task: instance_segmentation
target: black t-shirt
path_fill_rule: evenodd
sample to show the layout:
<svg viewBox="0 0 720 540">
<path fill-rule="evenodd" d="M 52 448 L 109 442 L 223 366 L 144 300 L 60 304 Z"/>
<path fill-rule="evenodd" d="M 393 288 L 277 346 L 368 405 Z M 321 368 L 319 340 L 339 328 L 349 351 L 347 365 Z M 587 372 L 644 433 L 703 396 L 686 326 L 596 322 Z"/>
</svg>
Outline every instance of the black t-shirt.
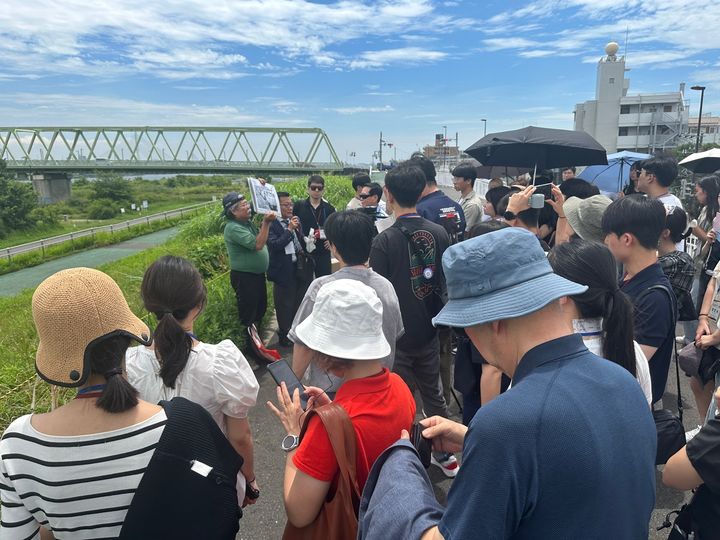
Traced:
<svg viewBox="0 0 720 540">
<path fill-rule="evenodd" d="M 720 530 L 720 419 L 714 418 L 708 421 L 697 434 L 687 444 L 686 449 L 689 460 L 704 482 L 697 491 L 691 507 L 691 513 L 695 522 L 699 525 L 700 539 L 715 538 Z"/>
<path fill-rule="evenodd" d="M 432 326 L 431 319 L 441 309 L 445 291 L 445 281 L 441 261 L 442 255 L 450 242 L 449 235 L 443 227 L 418 216 L 413 217 L 399 217 L 394 225 L 384 231 L 373 240 L 370 256 L 370 265 L 372 269 L 389 280 L 393 285 L 399 300 L 405 333 L 396 344 L 399 350 L 411 350 L 420 348 L 430 342 L 436 336 L 436 329 Z M 421 260 L 400 228 L 401 225 L 405 227 L 422 255 Z M 429 270 L 432 274 L 432 279 L 426 279 L 423 274 Z"/>
<path fill-rule="evenodd" d="M 620 286 L 621 290 L 629 296 L 634 306 L 634 332 L 635 340 L 641 345 L 645 345 L 657 348 L 656 352 L 648 360 L 652 386 L 652 399 L 653 403 L 662 398 L 665 389 L 675 336 L 675 316 L 670 298 L 666 291 L 659 289 L 650 289 L 655 285 L 664 285 L 672 295 L 672 288 L 659 263 L 654 263 L 641 271 L 627 281 L 621 281 Z"/>
<path fill-rule="evenodd" d="M 294 204 L 293 215 L 298 217 L 301 223 L 303 237 L 307 237 L 311 228 L 316 230 L 323 227 L 328 216 L 337 210 L 332 205 L 323 199 L 317 208 L 312 208 L 309 198 L 302 201 L 299 201 Z M 328 253 L 324 246 L 324 241 L 316 241 L 315 245 L 314 256 Z"/>
</svg>

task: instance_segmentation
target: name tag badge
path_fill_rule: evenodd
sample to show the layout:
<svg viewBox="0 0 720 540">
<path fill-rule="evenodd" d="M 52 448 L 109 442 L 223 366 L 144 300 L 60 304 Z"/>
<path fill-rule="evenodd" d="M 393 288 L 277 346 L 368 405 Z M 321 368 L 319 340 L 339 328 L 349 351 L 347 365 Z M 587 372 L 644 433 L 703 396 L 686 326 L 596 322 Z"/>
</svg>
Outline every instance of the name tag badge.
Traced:
<svg viewBox="0 0 720 540">
<path fill-rule="evenodd" d="M 191 470 L 204 477 L 207 477 L 210 472 L 212 471 L 212 467 L 197 460 L 194 460 L 192 463 Z"/>
<path fill-rule="evenodd" d="M 709 313 L 709 318 L 717 323 L 720 315 L 720 295 L 716 294 L 713 300 Z"/>
</svg>

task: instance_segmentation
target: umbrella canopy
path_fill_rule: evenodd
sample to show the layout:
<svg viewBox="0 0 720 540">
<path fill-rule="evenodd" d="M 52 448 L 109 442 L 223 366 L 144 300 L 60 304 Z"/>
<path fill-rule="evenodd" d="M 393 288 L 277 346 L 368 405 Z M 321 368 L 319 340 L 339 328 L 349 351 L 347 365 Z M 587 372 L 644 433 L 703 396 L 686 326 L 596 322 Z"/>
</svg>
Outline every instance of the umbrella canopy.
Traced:
<svg viewBox="0 0 720 540">
<path fill-rule="evenodd" d="M 578 175 L 578 177 L 598 186 L 601 191 L 614 193 L 621 191 L 623 187 L 629 182 L 629 174 L 631 165 L 637 161 L 647 159 L 652 156 L 648 154 L 624 151 L 608 155 L 607 158 L 608 165 L 597 165 L 589 166 Z"/>
<path fill-rule="evenodd" d="M 481 165 L 476 168 L 478 178 L 487 178 L 489 179 L 499 177 L 514 177 L 533 171 L 529 168 L 525 168 L 508 166 L 487 166 Z"/>
<path fill-rule="evenodd" d="M 530 126 L 522 129 L 489 134 L 470 146 L 465 152 L 478 160 L 484 165 L 504 165 L 529 168 L 545 169 L 576 165 L 584 165 L 607 164 L 606 151 L 594 138 L 585 132 L 544 128 Z"/>
<path fill-rule="evenodd" d="M 712 173 L 720 169 L 720 148 L 714 148 L 703 152 L 693 153 L 678 163 L 688 169 L 695 173 Z"/>
</svg>

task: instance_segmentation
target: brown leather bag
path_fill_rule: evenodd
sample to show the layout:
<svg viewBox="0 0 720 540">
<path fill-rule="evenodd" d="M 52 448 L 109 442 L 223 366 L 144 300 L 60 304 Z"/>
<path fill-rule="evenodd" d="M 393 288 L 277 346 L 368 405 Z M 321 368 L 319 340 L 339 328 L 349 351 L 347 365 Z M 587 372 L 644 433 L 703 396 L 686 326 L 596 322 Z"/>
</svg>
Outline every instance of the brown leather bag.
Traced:
<svg viewBox="0 0 720 540">
<path fill-rule="evenodd" d="M 323 423 L 332 445 L 339 468 L 335 481 L 337 487 L 333 490 L 332 486 L 316 519 L 306 527 L 298 528 L 287 522 L 282 540 L 355 540 L 357 536 L 357 519 L 360 497 L 360 493 L 356 478 L 356 442 L 355 433 L 347 412 L 338 404 L 330 403 L 309 412 L 300 434 L 300 440 L 304 435 L 312 415 L 316 414 Z"/>
</svg>

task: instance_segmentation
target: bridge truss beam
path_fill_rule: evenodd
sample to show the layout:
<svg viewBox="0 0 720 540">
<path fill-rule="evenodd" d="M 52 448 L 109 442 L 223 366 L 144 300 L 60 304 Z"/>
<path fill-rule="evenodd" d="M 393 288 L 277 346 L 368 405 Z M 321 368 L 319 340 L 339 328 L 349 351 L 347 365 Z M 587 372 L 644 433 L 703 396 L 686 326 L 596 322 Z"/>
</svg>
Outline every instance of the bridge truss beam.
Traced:
<svg viewBox="0 0 720 540">
<path fill-rule="evenodd" d="M 19 172 L 87 172 L 101 170 L 144 173 L 246 172 L 303 173 L 341 170 L 343 166 L 325 132 L 318 128 L 178 127 L 145 127 L 0 127 L 0 156 L 5 160 L 9 170 Z"/>
</svg>

